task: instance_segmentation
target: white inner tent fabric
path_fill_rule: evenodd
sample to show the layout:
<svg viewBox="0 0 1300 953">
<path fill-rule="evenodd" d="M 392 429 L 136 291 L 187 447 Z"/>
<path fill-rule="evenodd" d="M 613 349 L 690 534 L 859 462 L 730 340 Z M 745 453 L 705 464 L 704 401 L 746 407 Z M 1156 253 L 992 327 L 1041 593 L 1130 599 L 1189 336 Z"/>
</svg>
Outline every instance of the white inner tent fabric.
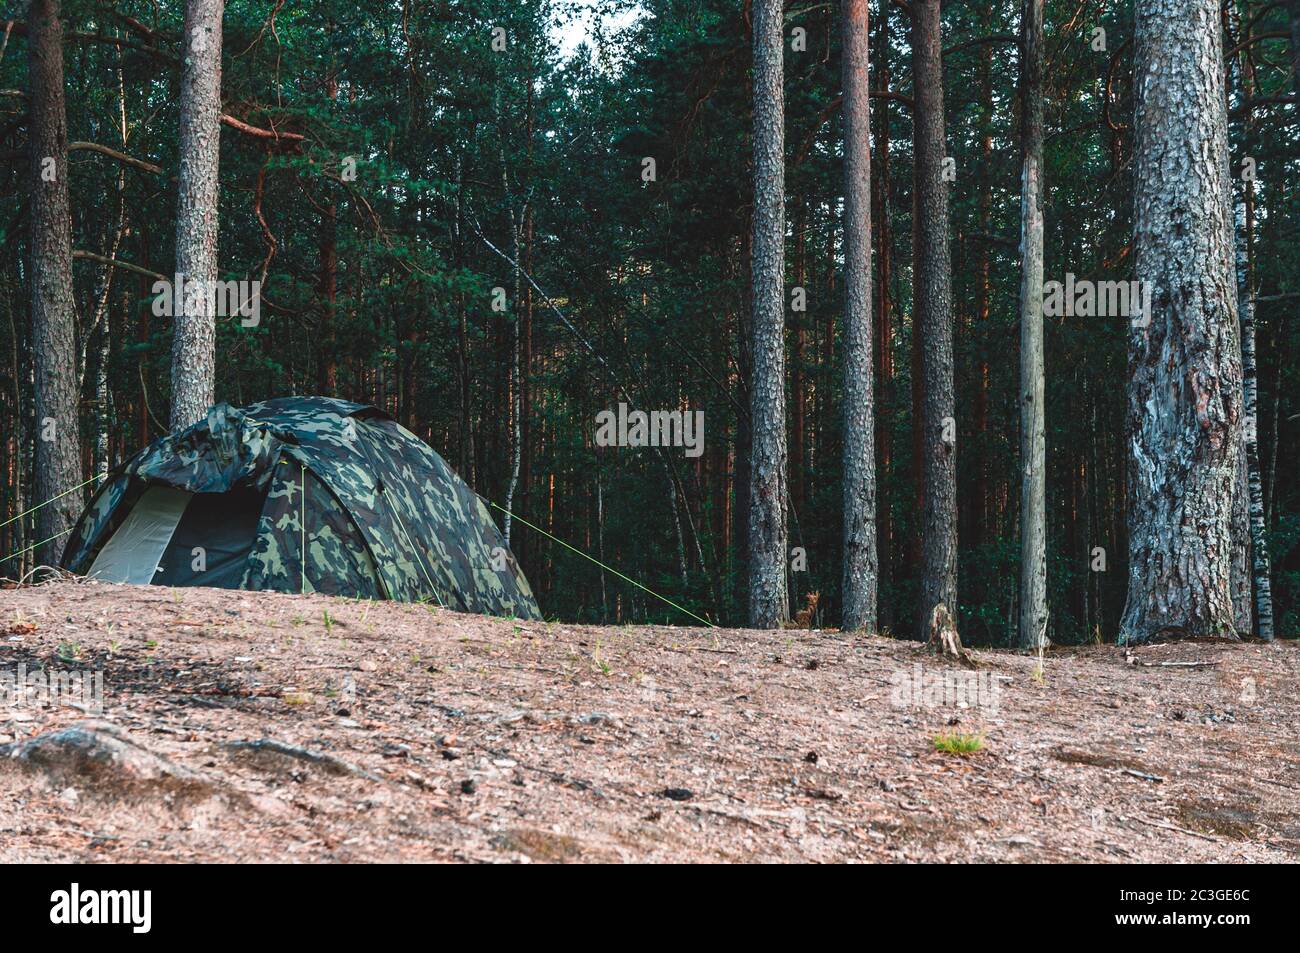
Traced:
<svg viewBox="0 0 1300 953">
<path fill-rule="evenodd" d="M 101 550 L 87 574 L 89 578 L 116 583 L 150 584 L 178 524 L 193 494 L 170 487 L 154 486 L 147 489 L 134 506 L 124 521 Z"/>
</svg>

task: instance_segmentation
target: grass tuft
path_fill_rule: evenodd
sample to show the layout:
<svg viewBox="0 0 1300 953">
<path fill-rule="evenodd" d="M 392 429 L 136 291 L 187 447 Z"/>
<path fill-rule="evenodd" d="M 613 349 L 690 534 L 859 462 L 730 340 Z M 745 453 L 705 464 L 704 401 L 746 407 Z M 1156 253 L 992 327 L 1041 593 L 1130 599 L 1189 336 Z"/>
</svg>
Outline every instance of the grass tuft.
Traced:
<svg viewBox="0 0 1300 953">
<path fill-rule="evenodd" d="M 984 740 L 982 735 L 955 733 L 942 733 L 932 738 L 932 747 L 938 752 L 963 756 L 975 753 L 983 749 Z"/>
</svg>

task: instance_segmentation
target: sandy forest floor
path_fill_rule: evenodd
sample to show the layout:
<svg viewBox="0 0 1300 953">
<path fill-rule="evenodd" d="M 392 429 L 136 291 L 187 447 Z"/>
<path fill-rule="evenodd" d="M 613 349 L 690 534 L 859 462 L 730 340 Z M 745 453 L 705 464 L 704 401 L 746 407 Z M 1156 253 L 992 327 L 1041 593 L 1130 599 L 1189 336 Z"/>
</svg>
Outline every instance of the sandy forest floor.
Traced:
<svg viewBox="0 0 1300 953">
<path fill-rule="evenodd" d="M 639 626 L 589 627 L 492 619 L 409 605 L 200 589 L 135 588 L 70 581 L 0 592 L 0 678 L 17 671 L 103 669 L 104 711 L 0 705 L 0 861 L 1053 861 L 1295 861 L 1300 855 L 1300 646 L 1180 644 L 1126 652 L 1111 646 L 1049 652 L 1040 676 L 1035 658 L 987 650 L 970 676 L 928 654 L 919 644 L 817 631 L 766 632 Z M 983 747 L 970 755 L 935 751 L 936 735 L 979 736 Z"/>
</svg>

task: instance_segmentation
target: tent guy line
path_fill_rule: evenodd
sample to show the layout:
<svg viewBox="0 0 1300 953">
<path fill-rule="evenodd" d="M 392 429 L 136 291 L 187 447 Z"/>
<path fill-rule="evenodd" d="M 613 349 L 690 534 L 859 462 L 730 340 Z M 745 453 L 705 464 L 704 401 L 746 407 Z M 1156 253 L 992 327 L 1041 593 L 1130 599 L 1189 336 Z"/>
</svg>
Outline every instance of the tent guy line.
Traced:
<svg viewBox="0 0 1300 953">
<path fill-rule="evenodd" d="M 94 476 L 73 487 L 46 500 L 0 523 L 0 527 L 6 526 L 15 521 L 34 512 L 51 503 L 81 489 L 91 483 L 107 477 L 109 473 L 102 473 Z M 25 547 L 20 552 L 24 551 L 29 547 Z"/>
<path fill-rule="evenodd" d="M 589 554 L 556 537 L 518 515 L 507 510 L 495 502 L 479 497 L 491 506 L 508 514 L 515 520 L 588 560 L 600 567 L 639 588 L 665 603 L 702 623 L 706 626 L 712 628 L 716 625 L 677 604 L 632 578 L 605 564 Z"/>
</svg>

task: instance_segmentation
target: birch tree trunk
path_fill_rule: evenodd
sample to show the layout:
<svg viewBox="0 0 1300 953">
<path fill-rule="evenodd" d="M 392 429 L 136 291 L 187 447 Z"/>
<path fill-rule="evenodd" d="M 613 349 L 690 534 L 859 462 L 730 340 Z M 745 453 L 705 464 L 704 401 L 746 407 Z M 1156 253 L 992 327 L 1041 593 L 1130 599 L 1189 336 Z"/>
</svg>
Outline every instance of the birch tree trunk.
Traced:
<svg viewBox="0 0 1300 953">
<path fill-rule="evenodd" d="M 915 151 L 917 195 L 916 310 L 923 371 L 922 415 L 920 421 L 924 496 L 923 505 L 921 601 L 917 613 L 919 637 L 925 640 L 935 605 L 943 603 L 955 617 L 957 609 L 957 548 L 951 263 L 948 236 L 948 185 L 943 179 L 943 165 L 946 154 L 939 0 L 916 0 L 912 5 L 912 34 L 915 111 Z"/>
<path fill-rule="evenodd" d="M 843 407 L 843 629 L 875 631 L 877 619 L 878 556 L 877 552 L 872 337 L 870 161 L 869 149 L 868 0 L 845 0 L 842 32 L 845 193 L 844 228 L 845 281 L 845 367 Z"/>
<path fill-rule="evenodd" d="M 1234 282 L 1231 271 L 1232 237 L 1221 22 L 1216 0 L 1137 0 L 1135 23 L 1135 251 L 1137 279 L 1150 285 L 1151 313 L 1129 327 L 1129 378 L 1127 395 L 1129 574 L 1127 600 L 1119 632 L 1120 642 L 1141 642 L 1157 637 L 1236 637 L 1231 589 L 1232 507 L 1243 398 Z"/>
<path fill-rule="evenodd" d="M 171 376 L 172 386 L 170 429 L 177 431 L 203 418 L 214 399 L 215 341 L 214 301 L 211 292 L 217 273 L 219 129 L 221 110 L 221 55 L 224 0 L 187 0 L 183 36 L 184 60 L 180 96 L 178 201 L 176 231 L 176 271 L 188 287 L 192 281 L 203 293 L 191 294 L 178 287 L 174 321 Z"/>
<path fill-rule="evenodd" d="M 1274 634 L 1269 555 L 1265 530 L 1265 516 L 1258 442 L 1258 390 L 1255 336 L 1255 279 L 1253 245 L 1255 214 L 1254 181 L 1243 181 L 1241 200 L 1235 205 L 1236 277 L 1243 384 L 1243 433 L 1237 478 L 1239 500 L 1234 498 L 1234 531 L 1244 537 L 1243 553 L 1234 555 L 1249 564 L 1249 570 L 1234 563 L 1234 573 L 1244 577 L 1244 582 L 1234 577 L 1234 597 L 1238 596 L 1238 587 L 1244 590 L 1246 605 L 1236 608 L 1239 631 L 1254 631 L 1262 640 L 1273 641 Z M 1248 48 L 1240 52 L 1228 77 L 1237 76 L 1243 102 L 1258 94 Z M 1293 84 L 1296 92 L 1300 94 L 1300 0 L 1292 0 L 1290 13 Z M 1254 113 L 1246 114 L 1246 152 L 1251 153 L 1255 130 Z"/>
<path fill-rule="evenodd" d="M 1020 370 L 1021 552 L 1018 641 L 1021 648 L 1036 650 L 1047 644 L 1045 451 L 1043 287 L 1044 258 L 1043 101 L 1043 0 L 1024 0 L 1022 11 L 1022 205 L 1020 327 Z"/>
<path fill-rule="evenodd" d="M 36 539 L 43 544 L 36 551 L 36 564 L 57 564 L 65 539 L 81 510 L 82 495 L 71 491 L 82 482 L 77 358 L 74 311 L 63 61 L 63 37 L 59 0 L 34 0 L 29 8 L 30 154 L 31 195 L 30 224 L 35 432 L 34 504 L 49 503 L 37 511 Z"/>
<path fill-rule="evenodd" d="M 1251 556 L 1251 533 L 1249 509 L 1249 490 L 1248 467 L 1243 431 L 1243 440 L 1239 442 L 1234 466 L 1232 508 L 1230 517 L 1232 546 L 1230 572 L 1230 592 L 1233 604 L 1234 628 L 1238 634 L 1248 634 L 1253 630 Z M 1242 303 L 1239 296 L 1238 307 L 1240 312 Z"/>
<path fill-rule="evenodd" d="M 1255 630 L 1259 637 L 1267 641 L 1274 640 L 1273 610 L 1271 594 L 1270 559 L 1266 540 L 1257 428 L 1258 393 L 1255 342 L 1254 289 L 1250 287 L 1247 264 L 1249 234 L 1245 204 L 1241 203 L 1237 208 L 1239 223 L 1236 258 L 1243 386 L 1243 432 L 1249 529 L 1252 553 L 1251 570 L 1254 592 Z"/>
<path fill-rule="evenodd" d="M 754 156 L 753 269 L 753 368 L 751 384 L 751 445 L 749 543 L 749 623 L 756 628 L 775 628 L 788 619 L 786 498 L 787 476 L 784 380 L 784 128 L 782 0 L 755 0 L 753 7 L 753 148 Z"/>
</svg>

